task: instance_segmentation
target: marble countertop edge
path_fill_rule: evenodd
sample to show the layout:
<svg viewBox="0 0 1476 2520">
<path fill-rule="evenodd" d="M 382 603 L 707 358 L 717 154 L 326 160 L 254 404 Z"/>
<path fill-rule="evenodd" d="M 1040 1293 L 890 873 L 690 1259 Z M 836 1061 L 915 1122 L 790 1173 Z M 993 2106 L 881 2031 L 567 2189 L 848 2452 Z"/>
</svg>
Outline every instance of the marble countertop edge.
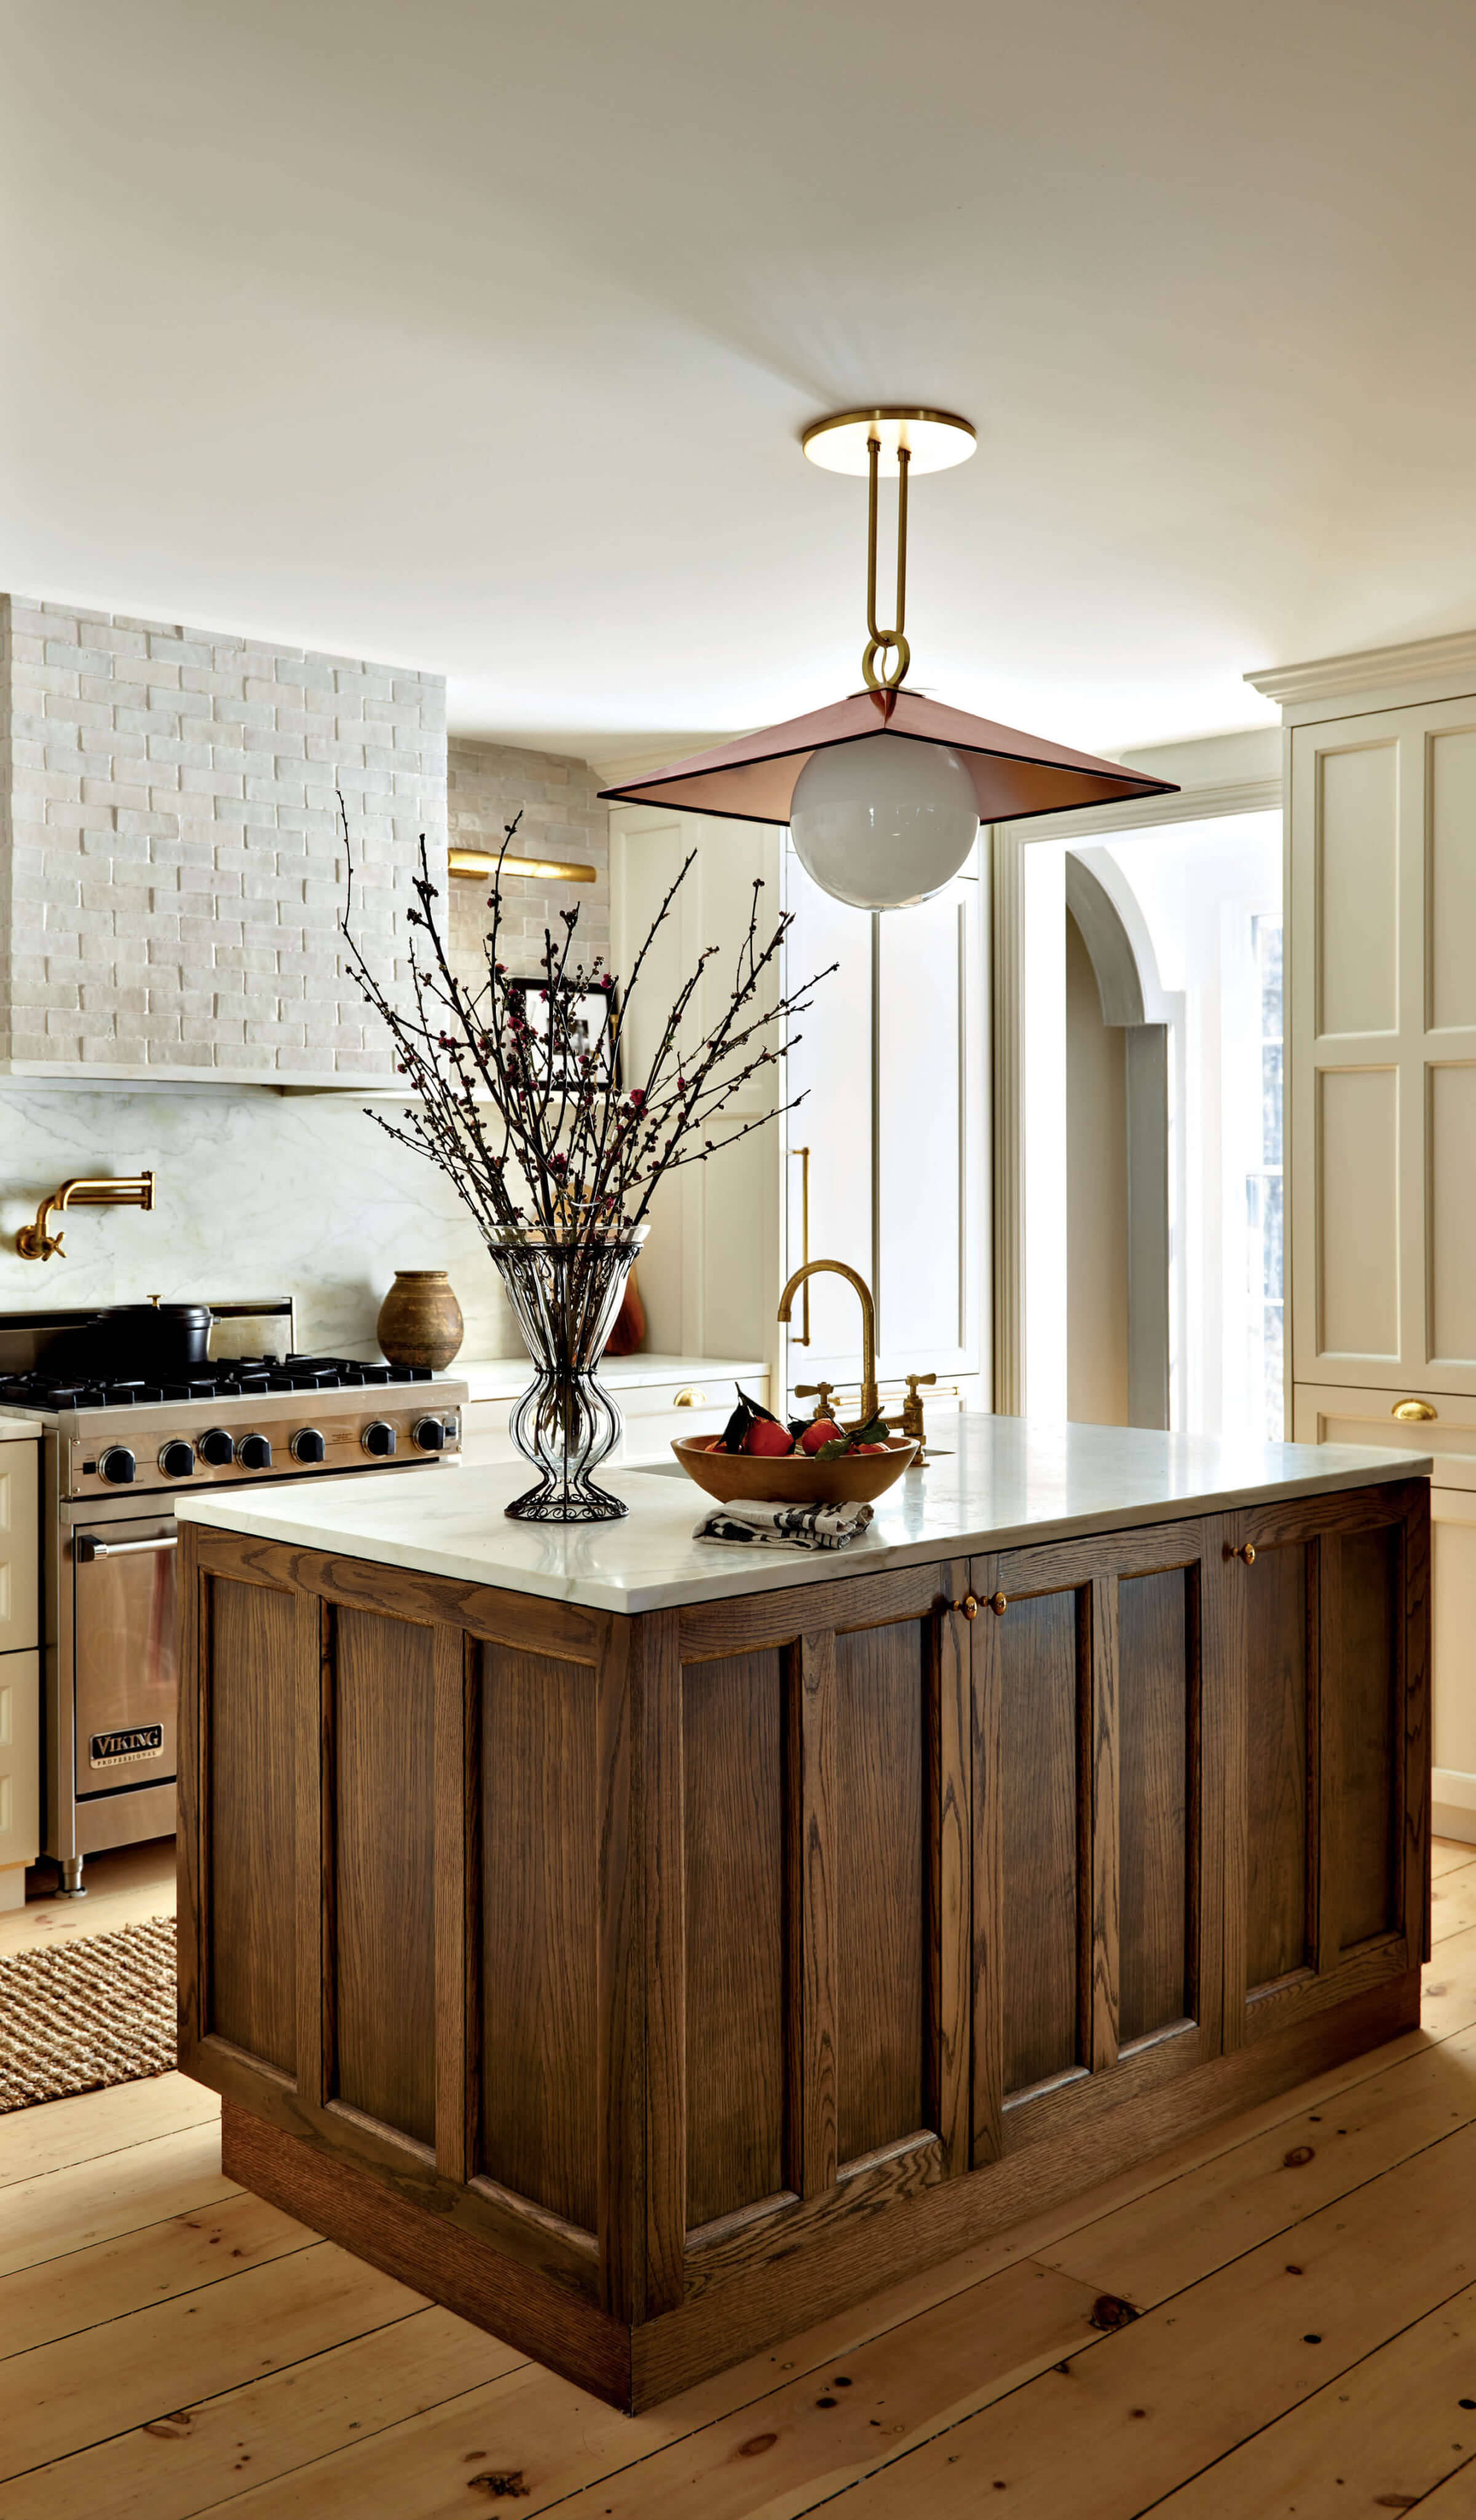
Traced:
<svg viewBox="0 0 1476 2520">
<path fill-rule="evenodd" d="M 692 1537 L 703 1506 L 697 1490 L 662 1468 L 617 1467 L 603 1482 L 632 1507 L 624 1521 L 570 1528 L 511 1521 L 502 1509 L 527 1481 L 523 1465 L 458 1466 L 417 1475 L 413 1496 L 402 1478 L 352 1476 L 178 1498 L 178 1517 L 227 1531 L 627 1616 L 1107 1532 L 1245 1509 L 1274 1496 L 1315 1495 L 1430 1475 L 1430 1459 L 1380 1448 L 1279 1446 L 1250 1449 L 1139 1430 L 1030 1426 L 1026 1420 L 959 1419 L 960 1450 L 905 1476 L 884 1500 L 866 1537 L 845 1551 L 808 1552 L 698 1542 Z"/>
</svg>

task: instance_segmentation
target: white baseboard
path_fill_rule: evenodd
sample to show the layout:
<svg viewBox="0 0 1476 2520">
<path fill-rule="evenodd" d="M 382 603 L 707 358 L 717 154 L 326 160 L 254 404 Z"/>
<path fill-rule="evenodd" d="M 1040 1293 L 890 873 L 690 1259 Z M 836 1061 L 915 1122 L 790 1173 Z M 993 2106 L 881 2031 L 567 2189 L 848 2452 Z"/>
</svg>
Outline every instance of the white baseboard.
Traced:
<svg viewBox="0 0 1476 2520">
<path fill-rule="evenodd" d="M 1433 1806 L 1432 1822 L 1435 1835 L 1476 1844 L 1476 1776 L 1436 1768 L 1433 1773 Z"/>
</svg>

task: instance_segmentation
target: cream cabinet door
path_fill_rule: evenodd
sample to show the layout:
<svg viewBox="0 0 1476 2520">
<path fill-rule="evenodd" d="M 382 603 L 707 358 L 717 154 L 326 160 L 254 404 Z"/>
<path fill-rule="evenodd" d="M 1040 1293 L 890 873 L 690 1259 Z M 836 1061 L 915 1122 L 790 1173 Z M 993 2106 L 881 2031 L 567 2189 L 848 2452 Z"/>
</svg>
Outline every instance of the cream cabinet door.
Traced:
<svg viewBox="0 0 1476 2520">
<path fill-rule="evenodd" d="M 918 907 L 882 915 L 848 908 L 819 891 L 788 849 L 785 858 L 786 903 L 794 922 L 785 946 L 789 984 L 835 963 L 799 1024 L 787 1063 L 788 1090 L 806 1097 L 788 1116 L 787 1244 L 790 1268 L 801 1259 L 807 1220 L 810 1258 L 838 1258 L 865 1277 L 875 1298 L 879 1380 L 931 1371 L 951 1382 L 989 1368 L 982 1295 L 988 1219 L 984 947 L 979 864 Z M 801 1296 L 788 1341 L 788 1385 L 854 1385 L 860 1376 L 860 1315 L 854 1290 L 831 1275 L 811 1280 L 808 1315 Z"/>
<path fill-rule="evenodd" d="M 1383 1446 L 1432 1460 L 1432 1647 L 1434 1796 L 1437 1832 L 1476 1840 L 1476 1399 L 1466 1395 L 1420 1396 L 1433 1415 L 1417 1421 L 1393 1417 L 1401 1399 L 1375 1387 L 1298 1385 L 1294 1389 L 1293 1437 L 1296 1442 Z"/>
<path fill-rule="evenodd" d="M 40 1657 L 36 1650 L 0 1652 L 0 1911 L 24 1905 L 24 1868 L 38 1855 L 40 1821 L 39 1730 Z"/>
<path fill-rule="evenodd" d="M 38 1484 L 39 1445 L 33 1441 L 0 1442 L 0 1652 L 36 1645 L 38 1642 L 39 1538 L 38 1531 Z"/>
<path fill-rule="evenodd" d="M 1296 728 L 1292 736 L 1291 992 L 1294 1380 L 1476 1394 L 1476 699 L 1432 702 Z"/>
</svg>

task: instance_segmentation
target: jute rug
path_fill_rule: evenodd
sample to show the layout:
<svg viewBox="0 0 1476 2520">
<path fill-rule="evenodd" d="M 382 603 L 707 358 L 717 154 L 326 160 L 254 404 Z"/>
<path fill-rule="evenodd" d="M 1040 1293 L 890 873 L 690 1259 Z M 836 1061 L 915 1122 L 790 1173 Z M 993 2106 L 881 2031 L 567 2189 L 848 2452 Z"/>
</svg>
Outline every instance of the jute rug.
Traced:
<svg viewBox="0 0 1476 2520">
<path fill-rule="evenodd" d="M 54 1948 L 0 1958 L 0 2112 L 165 2072 L 176 2065 L 175 1924 L 165 1916 L 108 1933 L 78 1936 Z"/>
</svg>

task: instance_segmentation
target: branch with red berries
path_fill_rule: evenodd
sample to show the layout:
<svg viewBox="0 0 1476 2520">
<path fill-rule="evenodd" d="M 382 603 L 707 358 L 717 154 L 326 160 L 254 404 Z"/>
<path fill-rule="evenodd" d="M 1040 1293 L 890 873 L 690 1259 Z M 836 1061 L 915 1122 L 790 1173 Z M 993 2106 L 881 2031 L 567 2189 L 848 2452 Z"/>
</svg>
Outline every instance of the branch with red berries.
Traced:
<svg viewBox="0 0 1476 2520">
<path fill-rule="evenodd" d="M 522 817 L 508 824 L 488 903 L 492 921 L 483 940 L 484 976 L 470 984 L 453 968 L 423 835 L 409 920 L 408 982 L 403 998 L 392 997 L 371 967 L 353 932 L 353 854 L 342 795 L 337 806 L 350 875 L 341 927 L 348 966 L 366 1001 L 389 1029 L 409 1097 L 399 1121 L 369 1112 L 388 1136 L 438 1165 L 491 1244 L 532 1238 L 566 1243 L 631 1236 L 645 1223 L 661 1178 L 686 1163 L 704 1162 L 797 1105 L 804 1096 L 773 1101 L 757 1115 L 740 1108 L 744 1093 L 777 1083 L 799 1017 L 833 964 L 788 991 L 782 984 L 782 950 L 792 917 L 783 913 L 765 941 L 758 922 L 763 882 L 756 880 L 725 1005 L 704 1030 L 697 1019 L 712 1008 L 714 947 L 702 951 L 662 1020 L 640 1081 L 618 1087 L 622 1055 L 631 1043 L 631 1008 L 655 943 L 695 859 L 689 854 L 651 921 L 623 989 L 599 953 L 587 965 L 577 953 L 578 908 L 559 914 L 560 936 L 547 929 L 536 974 L 514 975 L 502 956 L 502 866 Z M 606 1010 L 602 1036 L 592 1043 L 583 1008 L 593 998 Z M 535 990 L 542 1023 L 529 1021 L 527 999 Z"/>
</svg>

